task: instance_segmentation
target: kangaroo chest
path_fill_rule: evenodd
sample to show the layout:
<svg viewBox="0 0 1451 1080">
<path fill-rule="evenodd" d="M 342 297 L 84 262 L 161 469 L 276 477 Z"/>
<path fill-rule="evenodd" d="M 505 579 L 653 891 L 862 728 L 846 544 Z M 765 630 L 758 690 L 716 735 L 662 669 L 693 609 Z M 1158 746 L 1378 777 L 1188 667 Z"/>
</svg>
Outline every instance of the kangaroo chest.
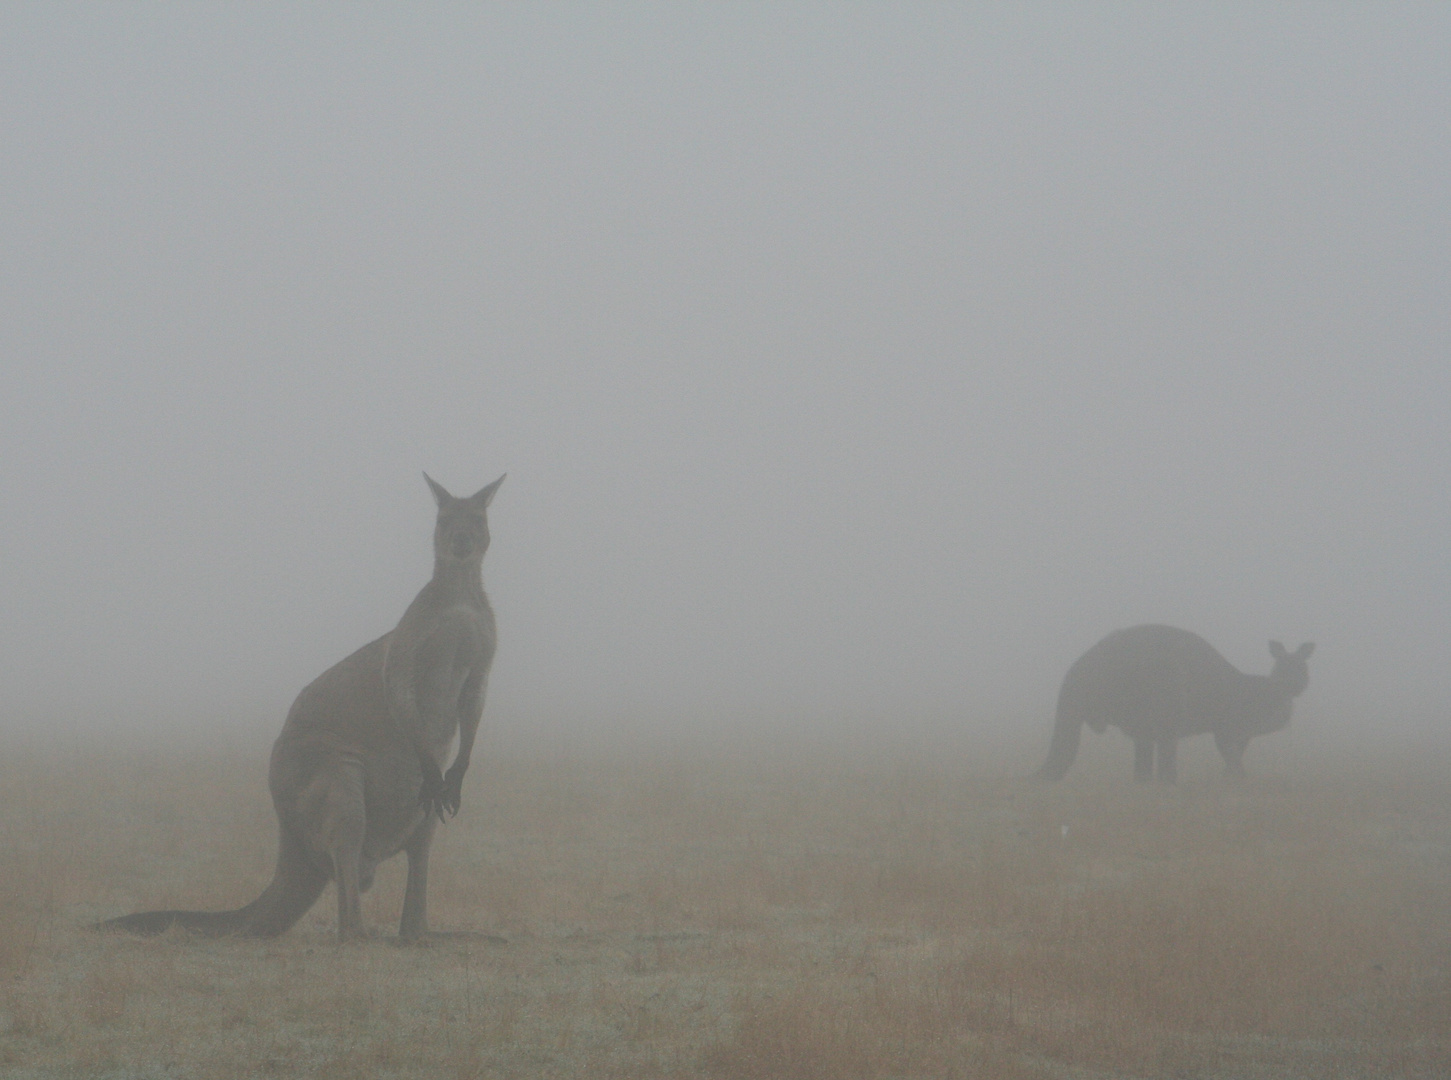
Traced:
<svg viewBox="0 0 1451 1080">
<path fill-rule="evenodd" d="M 414 669 L 416 698 L 425 728 L 424 736 L 430 747 L 438 751 L 445 749 L 454 736 L 464 713 L 476 707 L 493 650 L 493 637 L 486 613 L 468 605 L 457 604 L 440 611 L 435 624 L 419 643 Z"/>
</svg>

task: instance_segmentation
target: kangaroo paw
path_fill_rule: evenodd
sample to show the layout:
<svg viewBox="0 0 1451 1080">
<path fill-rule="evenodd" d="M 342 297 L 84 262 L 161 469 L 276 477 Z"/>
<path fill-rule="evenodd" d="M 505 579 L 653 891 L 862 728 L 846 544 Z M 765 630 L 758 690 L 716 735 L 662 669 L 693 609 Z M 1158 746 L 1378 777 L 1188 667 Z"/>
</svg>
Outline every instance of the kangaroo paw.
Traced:
<svg viewBox="0 0 1451 1080">
<path fill-rule="evenodd" d="M 442 790 L 442 800 L 443 806 L 447 811 L 449 817 L 455 816 L 460 808 L 461 800 L 461 789 L 463 774 L 450 768 L 444 776 Z"/>
<path fill-rule="evenodd" d="M 445 807 L 446 793 L 444 780 L 435 763 L 427 762 L 424 766 L 424 776 L 420 792 L 419 801 L 427 814 L 437 814 L 441 823 L 445 818 Z"/>
</svg>

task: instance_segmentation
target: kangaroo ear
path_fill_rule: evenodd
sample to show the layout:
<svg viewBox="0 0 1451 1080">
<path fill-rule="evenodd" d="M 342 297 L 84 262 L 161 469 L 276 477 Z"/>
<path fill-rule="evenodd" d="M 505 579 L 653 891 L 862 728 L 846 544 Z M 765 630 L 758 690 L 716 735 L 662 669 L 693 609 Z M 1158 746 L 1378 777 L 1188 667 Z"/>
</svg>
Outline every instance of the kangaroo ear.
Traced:
<svg viewBox="0 0 1451 1080">
<path fill-rule="evenodd" d="M 1300 646 L 1295 655 L 1301 659 L 1306 660 L 1313 654 L 1315 647 L 1314 642 L 1306 642 Z"/>
<path fill-rule="evenodd" d="M 1286 658 L 1288 654 L 1283 644 L 1276 640 L 1269 641 L 1269 651 L 1273 658 L 1278 661 Z"/>
<path fill-rule="evenodd" d="M 483 488 L 470 497 L 470 501 L 478 504 L 483 508 L 487 508 L 491 502 L 497 490 L 505 479 L 507 474 L 503 474 L 497 480 Z"/>
<path fill-rule="evenodd" d="M 431 490 L 439 508 L 443 507 L 452 501 L 454 497 L 441 485 L 430 477 L 425 471 L 423 475 Z"/>
</svg>

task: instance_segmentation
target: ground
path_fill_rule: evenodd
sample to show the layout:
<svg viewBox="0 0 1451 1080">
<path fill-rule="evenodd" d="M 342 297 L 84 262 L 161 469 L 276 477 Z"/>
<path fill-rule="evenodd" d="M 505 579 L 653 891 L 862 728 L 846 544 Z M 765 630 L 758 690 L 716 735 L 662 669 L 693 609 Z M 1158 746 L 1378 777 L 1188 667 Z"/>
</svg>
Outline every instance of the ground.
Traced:
<svg viewBox="0 0 1451 1080">
<path fill-rule="evenodd" d="M 1190 747 L 1177 788 L 1129 783 L 1127 742 L 1085 760 L 1058 786 L 1025 780 L 1046 729 L 1021 749 L 975 748 L 970 736 L 933 744 L 856 746 L 764 736 L 690 744 L 637 737 L 617 744 L 493 739 L 475 764 L 460 815 L 441 829 L 432 864 L 432 923 L 469 934 L 417 949 L 394 944 L 403 883 L 403 861 L 386 864 L 364 907 L 378 939 L 336 946 L 332 890 L 292 932 L 274 941 L 208 940 L 177 932 L 146 940 L 86 930 L 95 919 L 149 907 L 233 907 L 254 897 L 270 876 L 276 836 L 265 784 L 266 743 L 180 746 L 156 737 L 100 745 L 10 746 L 0 759 L 0 1075 L 16 1078 L 282 1077 L 1117 1078 L 1443 1077 L 1451 1074 L 1451 754 L 1434 749 L 1263 754 L 1245 783 L 1226 783 L 1205 750 Z"/>
</svg>

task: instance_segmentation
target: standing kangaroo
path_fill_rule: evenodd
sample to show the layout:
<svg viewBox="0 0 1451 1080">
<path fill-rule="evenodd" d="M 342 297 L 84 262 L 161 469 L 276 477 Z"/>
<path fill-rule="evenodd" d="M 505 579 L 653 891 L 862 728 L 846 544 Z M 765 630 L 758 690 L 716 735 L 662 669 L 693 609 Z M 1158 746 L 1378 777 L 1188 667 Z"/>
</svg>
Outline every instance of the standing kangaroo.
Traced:
<svg viewBox="0 0 1451 1080">
<path fill-rule="evenodd" d="M 314 904 L 330 879 L 337 887 L 339 941 L 364 936 L 359 895 L 370 887 L 377 865 L 400 851 L 407 853 L 408 871 L 399 937 L 411 943 L 428 935 L 426 905 L 428 854 L 436 823 L 457 812 L 482 710 L 496 640 L 495 619 L 482 585 L 480 564 L 490 541 L 486 511 L 504 476 L 468 498 L 456 498 L 425 474 L 438 506 L 433 577 L 411 603 L 395 629 L 343 659 L 300 692 L 271 751 L 269 785 L 279 822 L 279 851 L 273 880 L 256 900 L 227 912 L 151 911 L 108 920 L 99 926 L 153 935 L 175 925 L 212 935 L 275 936 L 285 932 Z M 457 733 L 458 751 L 446 774 L 440 768 Z"/>
<path fill-rule="evenodd" d="M 1211 732 L 1231 776 L 1243 774 L 1242 756 L 1251 737 L 1283 729 L 1290 721 L 1294 700 L 1308 685 L 1308 661 L 1315 644 L 1306 642 L 1291 654 L 1278 640 L 1268 643 L 1275 665 L 1269 676 L 1242 674 L 1203 639 L 1188 631 L 1161 625 L 1144 625 L 1113 632 L 1093 646 L 1071 666 L 1060 689 L 1056 721 L 1048 756 L 1038 775 L 1054 781 L 1062 778 L 1076 757 L 1082 723 L 1100 733 L 1110 724 L 1117 726 L 1134 741 L 1134 777 L 1145 782 L 1154 776 L 1157 749 L 1157 779 L 1172 783 L 1176 775 L 1175 757 L 1178 738 Z"/>
</svg>

